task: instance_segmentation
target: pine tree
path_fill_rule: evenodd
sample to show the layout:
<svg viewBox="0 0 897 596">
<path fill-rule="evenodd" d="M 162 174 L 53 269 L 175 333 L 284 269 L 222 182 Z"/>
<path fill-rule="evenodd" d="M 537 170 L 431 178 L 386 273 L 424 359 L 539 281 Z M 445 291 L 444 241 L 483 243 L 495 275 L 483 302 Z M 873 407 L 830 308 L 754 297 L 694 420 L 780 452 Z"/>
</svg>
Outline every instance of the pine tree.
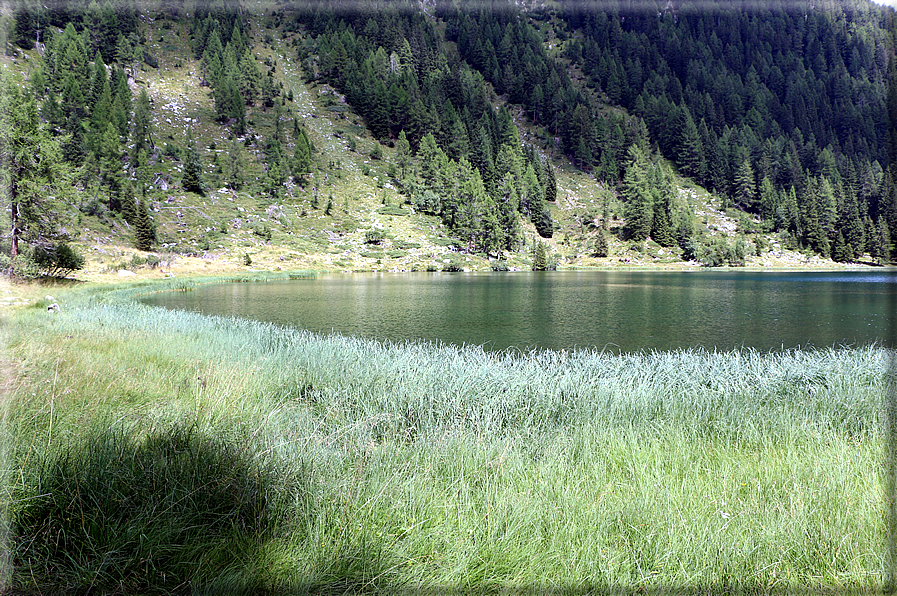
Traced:
<svg viewBox="0 0 897 596">
<path fill-rule="evenodd" d="M 669 213 L 669 199 L 662 197 L 654 202 L 652 225 L 651 238 L 660 245 L 666 247 L 670 247 L 676 245 L 676 239 L 673 233 Z"/>
<path fill-rule="evenodd" d="M 764 177 L 761 182 L 759 197 L 761 218 L 770 228 L 774 223 L 776 211 L 779 205 L 778 194 L 774 187 L 772 182 L 768 177 Z"/>
<path fill-rule="evenodd" d="M 556 202 L 557 192 L 557 183 L 553 167 L 551 164 L 550 160 L 546 159 L 545 164 L 545 179 L 544 192 L 545 200 L 552 203 Z"/>
<path fill-rule="evenodd" d="M 832 253 L 831 257 L 834 262 L 849 262 L 853 260 L 853 248 L 846 242 L 844 234 L 839 230 L 834 244 L 832 247 Z"/>
<path fill-rule="evenodd" d="M 395 163 L 399 170 L 403 181 L 406 177 L 407 169 L 411 163 L 411 155 L 410 144 L 403 129 L 399 134 L 396 144 L 395 159 Z"/>
<path fill-rule="evenodd" d="M 145 89 L 142 87 L 134 112 L 132 136 L 133 143 L 132 156 L 132 160 L 136 161 L 141 151 L 149 149 L 152 145 L 151 137 L 153 133 L 150 101 Z"/>
<path fill-rule="evenodd" d="M 648 161 L 640 147 L 634 145 L 628 150 L 629 165 L 624 176 L 622 193 L 626 201 L 624 208 L 627 222 L 627 233 L 630 238 L 637 241 L 644 241 L 649 235 L 653 226 L 653 198 L 648 187 L 647 173 Z"/>
<path fill-rule="evenodd" d="M 294 154 L 291 166 L 294 181 L 301 183 L 306 175 L 311 172 L 312 160 L 312 148 L 305 129 L 301 127 L 297 127 L 297 132 L 295 140 L 295 145 Z"/>
<path fill-rule="evenodd" d="M 62 228 L 66 221 L 61 201 L 71 192 L 71 170 L 64 164 L 59 140 L 51 135 L 39 117 L 35 98 L 22 92 L 17 81 L 11 77 L 0 81 L 0 174 L 5 185 L 11 222 L 11 256 L 14 268 L 23 245 L 48 247 L 64 236 Z"/>
<path fill-rule="evenodd" d="M 592 256 L 599 258 L 604 258 L 609 256 L 609 244 L 607 239 L 603 230 L 599 229 L 594 241 L 592 251 Z"/>
<path fill-rule="evenodd" d="M 99 135 L 95 152 L 99 178 L 101 182 L 110 192 L 109 204 L 110 210 L 120 211 L 121 207 L 118 197 L 123 179 L 122 162 L 123 151 L 117 128 L 110 122 L 106 122 L 104 131 Z"/>
<path fill-rule="evenodd" d="M 840 232 L 843 233 L 845 241 L 852 249 L 853 253 L 850 257 L 859 257 L 863 254 L 866 244 L 865 228 L 859 213 L 855 195 L 849 193 L 845 199 L 839 223 Z"/>
<path fill-rule="evenodd" d="M 150 251 L 156 240 L 156 232 L 155 225 L 151 217 L 150 217 L 146 199 L 144 198 L 137 202 L 137 207 L 135 227 L 135 248 L 144 251 Z"/>
<path fill-rule="evenodd" d="M 745 157 L 742 161 L 736 173 L 734 181 L 734 194 L 736 205 L 745 210 L 750 210 L 754 208 L 754 204 L 756 193 L 756 187 L 753 169 L 749 158 Z"/>
<path fill-rule="evenodd" d="M 886 264 L 890 262 L 891 238 L 887 224 L 884 217 L 879 217 L 875 229 L 875 236 L 873 248 L 871 254 L 877 264 Z"/>
<path fill-rule="evenodd" d="M 679 132 L 678 162 L 682 164 L 686 175 L 690 176 L 702 184 L 706 171 L 706 164 L 700 135 L 688 107 L 683 107 L 680 121 Z"/>
<path fill-rule="evenodd" d="M 533 271 L 544 271 L 548 269 L 547 249 L 544 243 L 540 241 L 535 241 L 532 268 Z"/>
<path fill-rule="evenodd" d="M 199 156 L 192 134 L 192 130 L 188 129 L 186 152 L 182 182 L 182 187 L 185 192 L 193 192 L 201 195 L 205 194 L 202 172 L 202 167 L 199 160 Z"/>
<path fill-rule="evenodd" d="M 136 227 L 138 215 L 138 209 L 136 200 L 134 194 L 133 187 L 130 181 L 126 181 L 122 186 L 120 195 L 121 211 L 123 217 L 128 224 Z"/>
</svg>

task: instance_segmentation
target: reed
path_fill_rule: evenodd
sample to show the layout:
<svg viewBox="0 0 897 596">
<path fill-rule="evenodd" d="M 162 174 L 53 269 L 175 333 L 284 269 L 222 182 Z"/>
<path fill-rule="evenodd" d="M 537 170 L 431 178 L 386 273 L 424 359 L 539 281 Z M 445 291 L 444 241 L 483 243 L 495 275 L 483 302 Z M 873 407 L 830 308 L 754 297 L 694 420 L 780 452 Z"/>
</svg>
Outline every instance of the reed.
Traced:
<svg viewBox="0 0 897 596">
<path fill-rule="evenodd" d="M 688 350 L 617 355 L 596 350 L 507 352 L 425 343 L 390 343 L 340 336 L 322 336 L 263 323 L 150 308 L 134 300 L 157 285 L 71 289 L 61 296 L 62 312 L 51 316 L 37 308 L 15 314 L 6 324 L 4 357 L 16 374 L 4 406 L 4 498 L 13 566 L 5 578 L 13 589 L 139 593 L 199 592 L 500 591 L 576 593 L 623 590 L 763 592 L 798 588 L 877 591 L 886 577 L 883 455 L 885 447 L 884 397 L 893 353 L 880 347 L 771 353 Z"/>
</svg>

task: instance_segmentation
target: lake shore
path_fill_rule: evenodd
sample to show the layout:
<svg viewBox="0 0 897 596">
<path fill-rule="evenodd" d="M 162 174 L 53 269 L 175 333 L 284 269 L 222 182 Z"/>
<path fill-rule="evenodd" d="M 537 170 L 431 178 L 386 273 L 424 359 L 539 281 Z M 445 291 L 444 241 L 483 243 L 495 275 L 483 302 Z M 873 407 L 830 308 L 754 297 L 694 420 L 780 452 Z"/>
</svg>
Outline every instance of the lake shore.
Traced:
<svg viewBox="0 0 897 596">
<path fill-rule="evenodd" d="M 753 592 L 799 589 L 876 592 L 887 577 L 883 486 L 878 480 L 885 440 L 882 402 L 890 353 L 877 348 L 760 353 L 749 350 L 714 353 L 697 350 L 621 355 L 590 351 L 513 354 L 417 343 L 395 344 L 302 332 L 260 323 L 148 308 L 133 301 L 146 291 L 188 289 L 182 276 L 170 280 L 18 288 L 31 302 L 3 313 L 5 477 L 3 493 L 11 559 L 0 578 L 11 589 L 25 592 L 98 589 L 137 594 L 161 590 L 408 593 L 424 591 L 513 590 L 523 592 L 611 590 Z M 58 314 L 47 313 L 47 294 L 63 306 Z"/>
</svg>

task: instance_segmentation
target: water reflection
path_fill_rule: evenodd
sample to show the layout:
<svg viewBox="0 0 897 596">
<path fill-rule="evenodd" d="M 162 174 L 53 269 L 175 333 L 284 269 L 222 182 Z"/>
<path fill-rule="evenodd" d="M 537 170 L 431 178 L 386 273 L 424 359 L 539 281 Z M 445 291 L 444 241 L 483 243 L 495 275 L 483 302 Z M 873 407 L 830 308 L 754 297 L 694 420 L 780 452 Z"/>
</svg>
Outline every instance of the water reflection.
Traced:
<svg viewBox="0 0 897 596">
<path fill-rule="evenodd" d="M 688 347 L 727 349 L 742 346 L 763 350 L 809 346 L 824 347 L 888 342 L 891 318 L 897 307 L 897 274 L 890 272 L 782 273 L 715 271 L 677 272 L 589 272 L 474 274 L 357 274 L 320 276 L 317 280 L 207 286 L 194 292 L 154 295 L 145 302 L 214 314 L 235 315 L 305 328 L 322 333 L 336 332 L 391 340 L 422 339 L 461 344 L 476 344 L 495 349 L 535 347 L 557 349 L 588 347 L 626 351 Z"/>
</svg>

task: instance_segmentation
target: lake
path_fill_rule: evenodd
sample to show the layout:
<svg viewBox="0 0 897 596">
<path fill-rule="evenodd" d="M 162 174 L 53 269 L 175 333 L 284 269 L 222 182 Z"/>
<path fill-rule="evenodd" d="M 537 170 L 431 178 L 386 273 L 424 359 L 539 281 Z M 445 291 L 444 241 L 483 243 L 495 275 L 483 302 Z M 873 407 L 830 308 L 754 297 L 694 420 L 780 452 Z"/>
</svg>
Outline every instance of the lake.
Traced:
<svg viewBox="0 0 897 596">
<path fill-rule="evenodd" d="M 737 346 L 766 350 L 872 345 L 893 345 L 892 320 L 897 310 L 897 270 L 884 270 L 821 272 L 781 272 L 717 270 L 677 271 L 577 271 L 486 273 L 372 273 L 319 275 L 317 279 L 261 283 L 242 283 L 199 286 L 196 291 L 156 294 L 141 299 L 148 304 L 218 315 L 243 317 L 326 333 L 332 332 L 398 341 L 422 339 L 457 344 L 477 344 L 487 349 L 528 348 L 569 349 L 587 347 L 620 352 L 698 347 L 726 350 Z"/>
</svg>

